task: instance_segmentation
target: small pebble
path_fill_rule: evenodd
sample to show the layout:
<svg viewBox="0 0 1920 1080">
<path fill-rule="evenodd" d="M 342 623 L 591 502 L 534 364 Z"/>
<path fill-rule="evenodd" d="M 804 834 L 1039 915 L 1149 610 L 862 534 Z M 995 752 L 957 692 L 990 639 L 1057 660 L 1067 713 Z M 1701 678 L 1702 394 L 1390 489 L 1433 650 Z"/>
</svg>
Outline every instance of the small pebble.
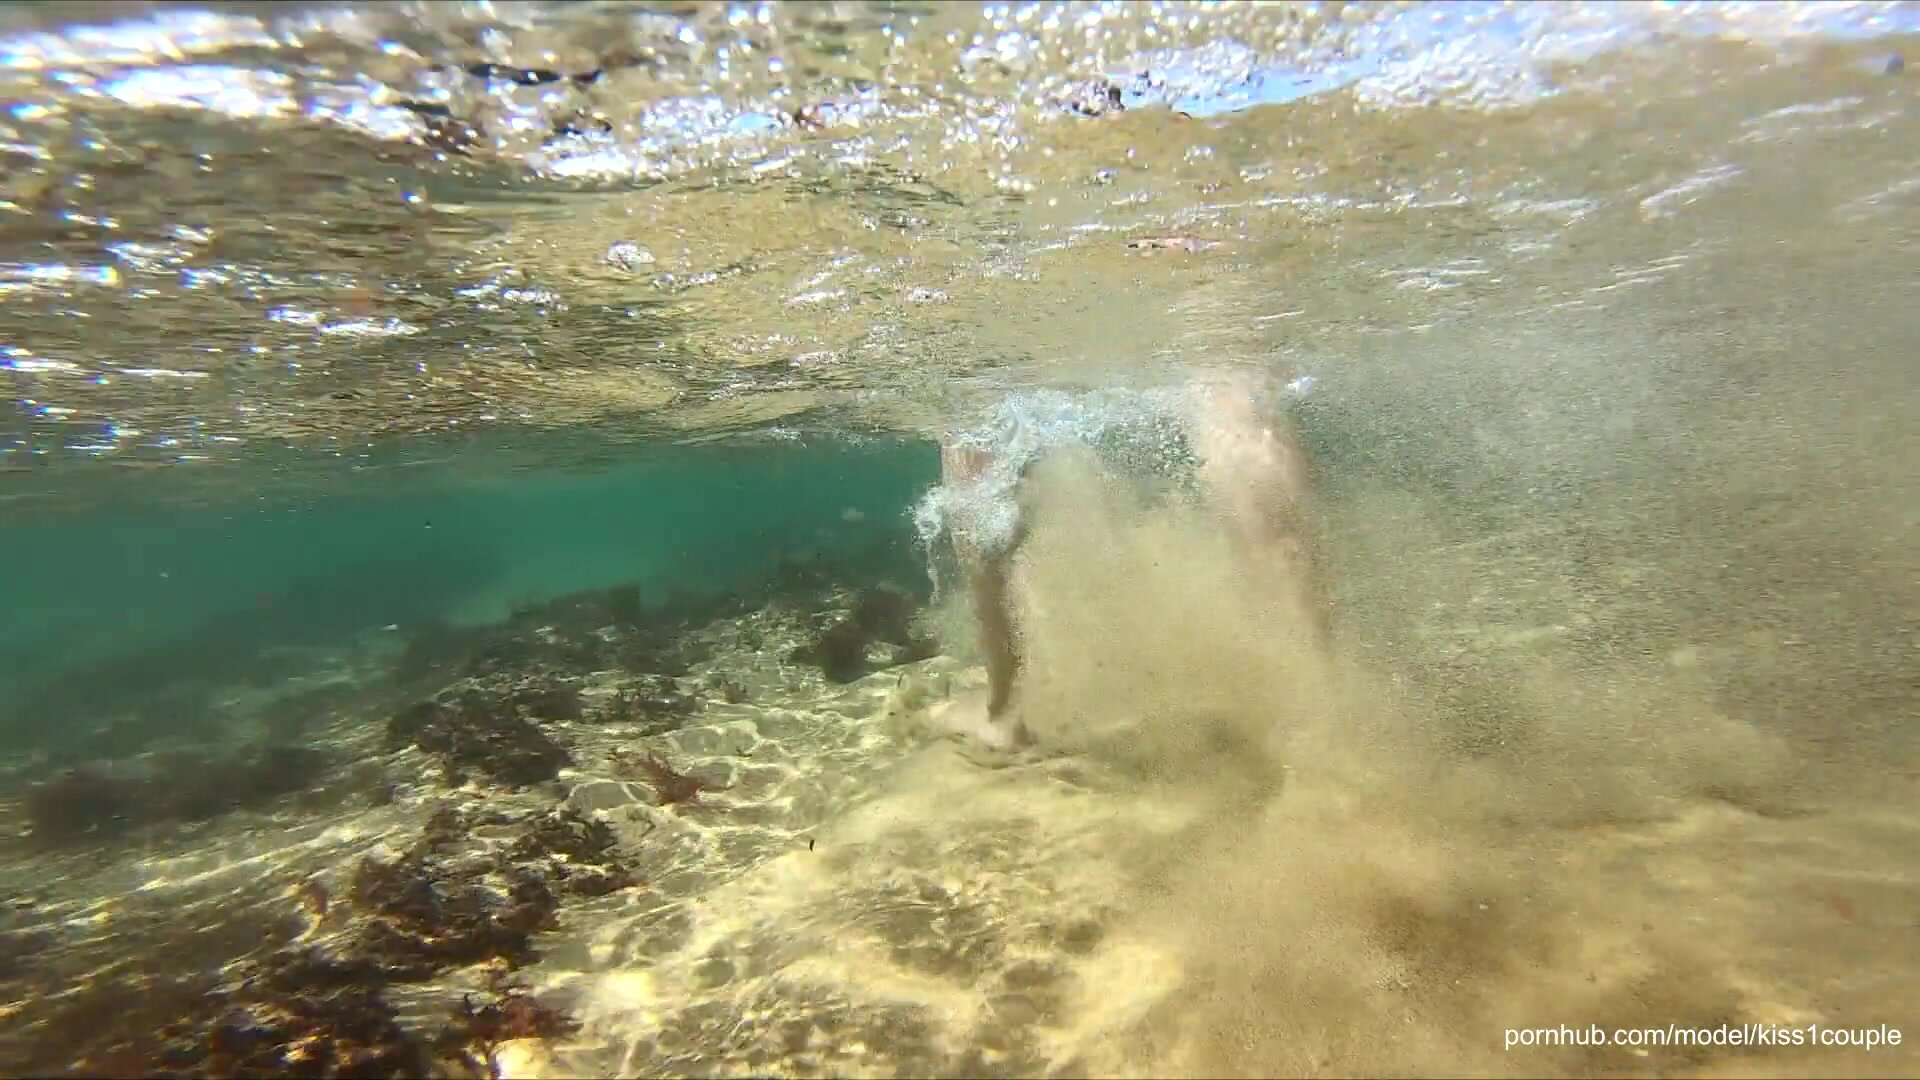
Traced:
<svg viewBox="0 0 1920 1080">
<path fill-rule="evenodd" d="M 610 266 L 626 271 L 630 271 L 655 262 L 655 257 L 649 249 L 642 245 L 628 241 L 619 241 L 611 245 L 605 254 L 605 262 Z"/>
</svg>

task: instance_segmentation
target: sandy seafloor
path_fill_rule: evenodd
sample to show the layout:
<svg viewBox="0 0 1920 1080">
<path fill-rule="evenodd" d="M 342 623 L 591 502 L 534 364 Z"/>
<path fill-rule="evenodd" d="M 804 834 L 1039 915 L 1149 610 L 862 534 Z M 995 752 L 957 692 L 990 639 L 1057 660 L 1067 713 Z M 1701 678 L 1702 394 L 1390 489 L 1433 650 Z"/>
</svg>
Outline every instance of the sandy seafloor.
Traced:
<svg viewBox="0 0 1920 1080">
<path fill-rule="evenodd" d="M 1653 1075 L 1911 1074 L 1915 1049 L 1560 1048 L 1505 1051 L 1505 1025 L 1809 1025 L 1914 1027 L 1918 817 L 1886 801 L 1776 809 L 1724 795 L 1670 793 L 1637 819 L 1506 822 L 1437 806 L 1405 812 L 1421 796 L 1386 774 L 1247 765 L 1238 749 L 1170 771 L 1097 739 L 996 758 L 926 730 L 927 706 L 978 687 L 982 673 L 947 655 L 881 669 L 841 686 L 787 653 L 808 634 L 805 614 L 777 608 L 719 620 L 695 632 L 712 650 L 677 682 L 707 695 L 678 728 L 594 719 L 626 675 L 608 670 L 582 682 L 587 718 L 542 724 L 574 757 L 556 781 L 515 790 L 469 778 L 454 786 L 426 753 L 382 742 L 394 699 L 366 689 L 387 659 L 371 651 L 320 659 L 313 674 L 255 696 L 254 713 L 331 685 L 342 696 L 310 740 L 338 755 L 326 790 L 189 826 L 157 826 L 111 845 L 9 846 L 0 870 L 9 909 L 7 981 L 27 994 L 0 1013 L 21 1038 L 63 1012 L 46 988 L 76 995 L 103 979 L 178 979 L 197 962 L 259 950 L 261 925 L 323 947 L 355 920 L 346 882 L 362 857 L 405 850 L 437 807 L 507 815 L 470 830 L 466 844 L 498 843 L 510 822 L 567 804 L 609 824 L 642 883 L 591 899 L 568 895 L 519 978 L 581 1025 L 566 1038 L 510 1040 L 492 1049 L 502 1076 L 772 1075 L 1561 1074 Z M 426 1030 L 487 979 L 476 966 L 386 988 L 404 1023 Z M 642 748 L 720 786 L 688 804 L 661 806 L 631 759 Z M 333 898 L 321 915 L 300 894 L 311 879 Z"/>
</svg>

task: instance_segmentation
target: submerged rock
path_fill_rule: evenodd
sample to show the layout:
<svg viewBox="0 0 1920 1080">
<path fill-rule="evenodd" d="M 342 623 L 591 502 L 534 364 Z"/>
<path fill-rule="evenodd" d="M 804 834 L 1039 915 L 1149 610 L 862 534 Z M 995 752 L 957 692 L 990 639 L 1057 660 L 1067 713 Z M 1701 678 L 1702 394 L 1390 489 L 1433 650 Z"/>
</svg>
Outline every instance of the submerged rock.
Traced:
<svg viewBox="0 0 1920 1080">
<path fill-rule="evenodd" d="M 812 640 L 791 652 L 789 659 L 818 666 L 830 681 L 841 683 L 853 682 L 874 670 L 927 658 L 937 651 L 934 641 L 914 629 L 916 608 L 909 596 L 889 588 L 881 587 L 863 591 L 856 598 L 850 610 L 817 633 Z M 877 645 L 891 646 L 877 663 L 874 658 Z"/>
<path fill-rule="evenodd" d="M 533 957 L 532 935 L 551 927 L 559 902 L 541 873 L 509 865 L 500 870 L 501 887 L 493 886 L 485 867 L 457 867 L 417 850 L 395 860 L 363 859 L 353 878 L 349 897 L 358 919 L 348 948 L 353 955 L 378 964 L 386 977 L 399 981 L 421 980 L 449 967 L 499 960 L 519 966 Z"/>
<path fill-rule="evenodd" d="M 319 905 L 320 919 L 331 909 L 353 921 L 326 946 L 291 946 L 236 965 L 241 978 L 223 988 L 181 998 L 179 1019 L 155 1033 L 152 1051 L 129 1045 L 113 1057 L 109 1071 L 122 1075 L 213 1076 L 416 1077 L 430 1075 L 497 1075 L 496 1053 L 503 1043 L 522 1039 L 551 1040 L 578 1030 L 572 1017 L 536 997 L 508 974 L 534 956 L 532 937 L 553 925 L 558 902 L 542 870 L 526 862 L 570 858 L 618 865 L 610 836 L 560 814 L 539 818 L 506 858 L 442 857 L 466 839 L 467 818 L 449 807 L 436 813 L 413 848 L 397 859 L 365 858 L 353 875 L 345 905 Z M 464 995 L 430 1039 L 401 1024 L 385 993 L 392 984 L 425 980 L 458 966 L 498 963 L 484 993 Z"/>
<path fill-rule="evenodd" d="M 501 707 L 509 709 L 529 719 L 544 721 L 580 719 L 585 714 L 579 687 L 572 679 L 548 675 L 474 684 L 471 692 L 492 696 Z"/>
<path fill-rule="evenodd" d="M 699 615 L 674 598 L 651 614 L 644 609 L 639 585 L 632 584 L 573 593 L 517 609 L 502 622 L 487 626 L 458 628 L 442 623 L 427 623 L 414 632 L 394 665 L 394 674 L 404 682 L 436 675 L 458 678 L 565 678 L 612 670 L 679 675 L 697 661 L 685 632 Z"/>
<path fill-rule="evenodd" d="M 658 675 L 642 675 L 623 684 L 593 717 L 601 722 L 639 725 L 643 735 L 661 734 L 681 727 L 698 708 L 699 699 L 683 691 L 673 679 Z"/>
<path fill-rule="evenodd" d="M 413 1077 L 428 1075 L 429 1056 L 425 1045 L 399 1024 L 396 1010 L 383 997 L 384 978 L 364 965 L 337 961 L 310 950 L 281 953 L 237 992 L 209 995 L 203 1019 L 183 1025 L 173 1045 L 161 1053 L 150 1075 L 169 1077 L 214 1076 Z"/>
<path fill-rule="evenodd" d="M 209 820 L 235 811 L 264 807 L 291 796 L 315 793 L 322 788 L 332 759 L 322 751 L 300 746 L 272 745 L 217 753 L 177 751 L 119 763 L 92 763 L 68 769 L 28 790 L 23 802 L 35 841 L 54 845 L 111 838 L 145 825 Z"/>
<path fill-rule="evenodd" d="M 817 634 L 811 642 L 796 649 L 790 658 L 818 666 L 829 681 L 844 683 L 856 681 L 869 671 L 868 645 L 870 636 L 851 618 L 837 621 Z"/>
<path fill-rule="evenodd" d="M 413 629 L 393 665 L 393 673 L 402 681 L 412 681 L 438 673 L 450 675 L 461 671 L 472 657 L 487 641 L 485 629 L 455 627 L 442 620 L 432 620 L 423 623 Z"/>
<path fill-rule="evenodd" d="M 520 836 L 505 848 L 475 843 L 470 831 L 474 824 L 502 824 L 512 819 L 498 814 L 475 816 L 448 805 L 435 811 L 413 848 L 396 858 L 365 857 L 354 872 L 347 891 L 353 920 L 344 947 L 347 953 L 378 966 L 386 978 L 404 982 L 424 979 L 450 967 L 493 961 L 519 967 L 534 958 L 533 936 L 552 927 L 560 904 L 558 891 L 598 897 L 640 883 L 609 825 L 562 807 L 527 820 Z"/>
<path fill-rule="evenodd" d="M 215 759 L 192 754 L 169 755 L 157 771 L 156 780 L 161 792 L 157 808 L 163 816 L 181 820 L 206 820 L 245 808 L 265 806 L 281 798 L 311 792 L 318 788 L 331 760 L 327 753 L 308 747 L 278 745 L 258 748 Z"/>
<path fill-rule="evenodd" d="M 71 768 L 53 779 L 34 786 L 25 795 L 24 808 L 34 839 L 44 844 L 64 844 L 84 839 L 116 835 L 129 830 L 137 819 L 136 813 L 146 800 L 145 786 L 139 781 L 110 774 L 98 766 Z"/>
<path fill-rule="evenodd" d="M 388 739 L 396 747 L 409 744 L 439 757 L 451 770 L 478 769 L 496 781 L 513 786 L 528 786 L 555 779 L 560 768 L 572 762 L 570 753 L 519 713 L 514 705 L 481 692 L 467 691 L 450 701 L 426 700 L 395 713 L 388 723 Z"/>
</svg>

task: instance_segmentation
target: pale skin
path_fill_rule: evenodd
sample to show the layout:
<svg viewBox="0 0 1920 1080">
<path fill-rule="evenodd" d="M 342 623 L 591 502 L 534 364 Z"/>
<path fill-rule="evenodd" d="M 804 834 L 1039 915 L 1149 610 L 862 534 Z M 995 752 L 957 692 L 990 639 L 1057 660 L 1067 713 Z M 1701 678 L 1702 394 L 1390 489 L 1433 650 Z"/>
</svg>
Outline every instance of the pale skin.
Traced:
<svg viewBox="0 0 1920 1080">
<path fill-rule="evenodd" d="M 1227 521 L 1239 558 L 1263 580 L 1286 592 L 1295 609 L 1318 626 L 1318 610 L 1312 599 L 1310 560 L 1303 519 L 1307 480 L 1305 456 L 1284 417 L 1259 409 L 1258 386 L 1248 378 L 1215 379 L 1199 388 L 1190 420 L 1199 481 L 1211 506 Z M 963 536 L 955 536 L 956 551 L 965 573 L 987 669 L 988 689 L 984 702 L 958 701 L 941 711 L 944 725 L 998 749 L 1017 749 L 1032 741 L 1016 707 L 1016 686 L 1023 664 L 1017 634 L 1011 565 L 1023 535 L 998 550 L 984 552 Z M 973 482 L 991 463 L 991 453 L 977 447 L 949 445 L 942 447 L 943 482 Z"/>
</svg>

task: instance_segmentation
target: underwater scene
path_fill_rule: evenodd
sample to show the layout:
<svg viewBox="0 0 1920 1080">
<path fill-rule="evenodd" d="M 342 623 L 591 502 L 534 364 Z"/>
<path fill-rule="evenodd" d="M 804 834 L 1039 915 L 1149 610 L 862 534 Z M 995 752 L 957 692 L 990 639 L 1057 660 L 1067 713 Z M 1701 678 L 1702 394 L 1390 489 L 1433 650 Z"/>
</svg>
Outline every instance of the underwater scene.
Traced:
<svg viewBox="0 0 1920 1080">
<path fill-rule="evenodd" d="M 1920 6 L 1904 3 L 410 3 L 0 3 L 0 1060 L 0 1076 L 417 1077 L 1910 1076 L 1920 1072 L 1920 80 Z"/>
</svg>

